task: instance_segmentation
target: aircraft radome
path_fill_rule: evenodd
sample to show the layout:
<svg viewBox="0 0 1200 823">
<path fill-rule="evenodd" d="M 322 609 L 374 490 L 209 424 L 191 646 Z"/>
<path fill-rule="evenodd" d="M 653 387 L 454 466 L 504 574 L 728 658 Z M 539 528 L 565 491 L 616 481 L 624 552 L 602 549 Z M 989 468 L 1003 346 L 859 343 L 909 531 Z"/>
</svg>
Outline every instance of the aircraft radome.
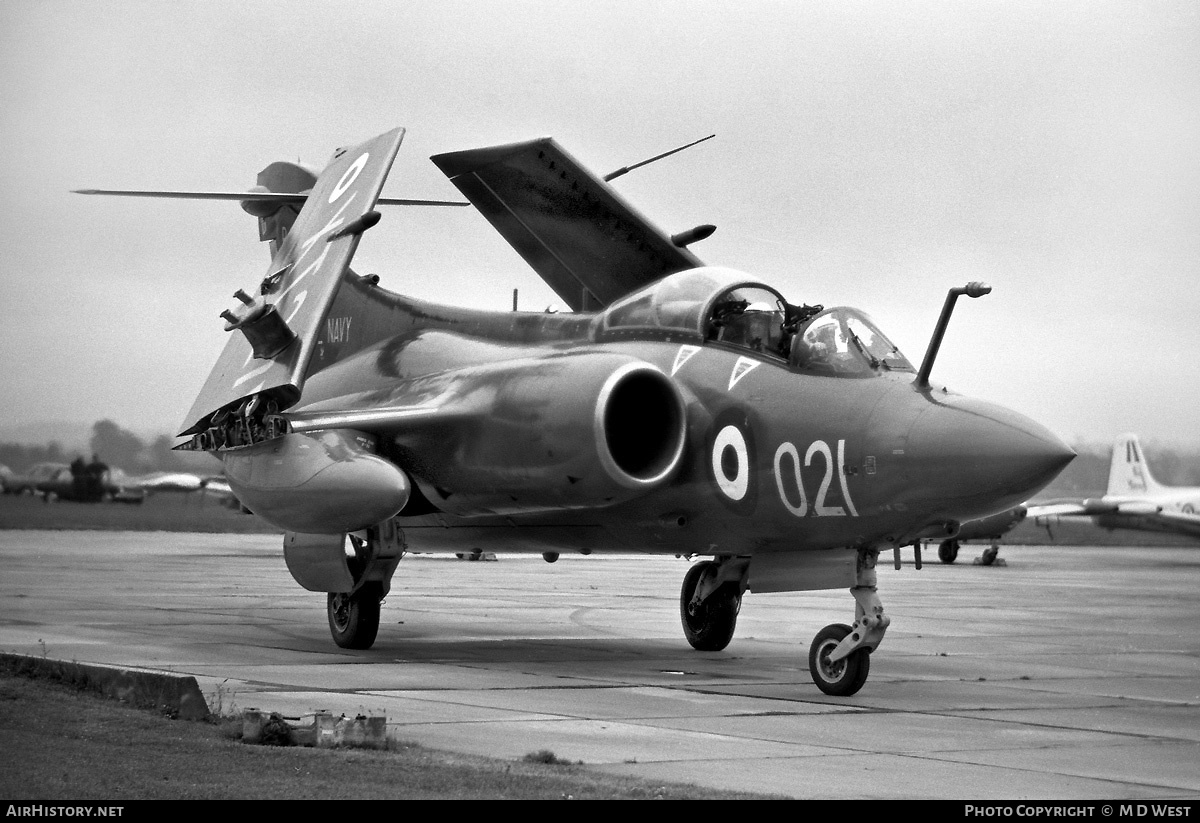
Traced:
<svg viewBox="0 0 1200 823">
<path fill-rule="evenodd" d="M 1044 487 L 1075 454 L 1046 428 L 1008 409 L 951 392 L 927 379 L 955 299 L 987 293 L 982 283 L 951 289 L 921 368 L 916 370 L 863 311 L 794 302 L 750 274 L 703 264 L 688 247 L 714 230 L 705 225 L 670 236 L 646 221 L 607 181 L 588 171 L 550 138 L 438 155 L 431 159 L 573 311 L 561 313 L 488 311 L 440 305 L 394 293 L 348 267 L 363 234 L 380 219 L 375 205 L 404 133 L 396 129 L 336 155 L 319 175 L 291 162 L 268 165 L 252 193 L 202 193 L 198 196 L 241 200 L 273 248 L 268 274 L 224 314 L 229 341 L 181 428 L 187 447 L 219 455 L 230 487 L 247 508 L 285 531 L 284 556 L 298 584 L 327 596 L 330 631 L 340 647 L 366 649 L 376 641 L 382 601 L 405 550 L 540 552 L 551 563 L 563 552 L 643 552 L 699 557 L 684 576 L 680 604 L 684 635 L 696 650 L 721 650 L 731 641 L 744 593 L 849 588 L 855 602 L 855 620 L 822 628 L 809 649 L 810 672 L 823 692 L 846 696 L 860 689 L 890 620 L 876 590 L 878 553 L 957 531 L 960 523 L 1011 508 Z"/>
</svg>

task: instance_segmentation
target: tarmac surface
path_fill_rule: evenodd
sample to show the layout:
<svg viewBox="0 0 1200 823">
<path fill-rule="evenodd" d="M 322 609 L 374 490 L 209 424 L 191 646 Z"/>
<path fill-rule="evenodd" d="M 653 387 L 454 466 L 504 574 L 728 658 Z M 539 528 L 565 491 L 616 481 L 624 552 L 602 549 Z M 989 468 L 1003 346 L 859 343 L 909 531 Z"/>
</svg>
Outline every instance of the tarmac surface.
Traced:
<svg viewBox="0 0 1200 823">
<path fill-rule="evenodd" d="M 511 759 L 542 750 L 604 772 L 800 798 L 1015 800 L 1200 800 L 1200 547 L 1003 547 L 1004 566 L 972 566 L 982 547 L 964 546 L 954 566 L 927 561 L 918 572 L 908 551 L 901 571 L 881 555 L 879 592 L 892 621 L 863 690 L 849 699 L 823 696 L 808 676 L 807 653 L 813 635 L 828 623 L 852 623 L 854 602 L 847 591 L 745 595 L 734 642 L 722 653 L 699 653 L 688 647 L 679 624 L 678 595 L 687 561 L 671 557 L 564 556 L 553 565 L 534 555 L 500 555 L 496 562 L 469 562 L 449 556 L 409 555 L 399 565 L 375 647 L 362 653 L 338 649 L 329 637 L 323 597 L 295 585 L 284 565 L 279 536 L 114 532 L 0 531 L 0 652 L 194 675 L 214 712 L 255 708 L 297 718 L 320 709 L 346 715 L 386 716 L 389 736 L 441 749 Z"/>
</svg>

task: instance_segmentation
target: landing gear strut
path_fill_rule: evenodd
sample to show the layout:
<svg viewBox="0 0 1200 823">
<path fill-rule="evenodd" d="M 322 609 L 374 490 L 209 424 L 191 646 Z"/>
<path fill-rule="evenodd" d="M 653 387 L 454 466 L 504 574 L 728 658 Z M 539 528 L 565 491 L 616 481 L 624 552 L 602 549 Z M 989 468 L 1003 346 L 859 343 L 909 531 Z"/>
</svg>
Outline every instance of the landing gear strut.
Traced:
<svg viewBox="0 0 1200 823">
<path fill-rule="evenodd" d="M 857 556 L 855 586 L 850 590 L 856 601 L 856 619 L 854 625 L 834 624 L 827 626 L 818 633 L 810 648 L 809 657 L 810 674 L 821 692 L 835 696 L 849 696 L 858 692 L 864 684 L 869 673 L 871 652 L 879 645 L 891 620 L 883 612 L 882 603 L 877 594 L 876 565 L 879 549 L 860 549 Z"/>
<path fill-rule="evenodd" d="M 285 535 L 285 559 L 294 578 L 309 591 L 327 592 L 327 618 L 333 640 L 340 648 L 364 650 L 372 646 L 379 631 L 382 599 L 389 593 L 392 575 L 405 550 L 403 534 L 393 521 L 384 521 L 365 530 L 365 535 L 310 535 L 291 533 Z"/>
</svg>

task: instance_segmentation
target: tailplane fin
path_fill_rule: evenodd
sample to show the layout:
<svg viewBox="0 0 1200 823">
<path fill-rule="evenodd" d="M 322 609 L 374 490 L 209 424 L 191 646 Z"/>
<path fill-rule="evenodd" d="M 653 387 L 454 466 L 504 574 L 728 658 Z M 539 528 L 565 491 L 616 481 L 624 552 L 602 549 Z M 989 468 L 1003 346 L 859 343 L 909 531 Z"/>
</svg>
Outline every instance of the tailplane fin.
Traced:
<svg viewBox="0 0 1200 823">
<path fill-rule="evenodd" d="M 258 218 L 260 241 L 269 241 L 272 257 L 278 253 L 284 239 L 299 217 L 304 201 L 299 199 L 293 200 L 241 200 L 241 206 L 246 212 Z M 318 179 L 319 173 L 301 164 L 284 161 L 280 161 L 269 164 L 258 174 L 253 193 L 293 194 L 306 194 L 312 190 Z"/>
<path fill-rule="evenodd" d="M 1136 434 L 1122 434 L 1114 441 L 1110 466 L 1107 494 L 1116 496 L 1143 495 L 1157 491 L 1161 487 L 1153 478 Z"/>
</svg>

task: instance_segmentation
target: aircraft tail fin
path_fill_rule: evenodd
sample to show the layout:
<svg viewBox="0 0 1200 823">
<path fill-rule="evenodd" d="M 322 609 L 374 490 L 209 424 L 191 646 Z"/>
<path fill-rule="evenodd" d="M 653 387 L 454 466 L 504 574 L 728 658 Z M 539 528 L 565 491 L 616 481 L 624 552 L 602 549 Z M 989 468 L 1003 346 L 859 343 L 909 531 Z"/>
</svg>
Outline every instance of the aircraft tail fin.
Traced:
<svg viewBox="0 0 1200 823">
<path fill-rule="evenodd" d="M 1160 484 L 1153 478 L 1136 434 L 1122 434 L 1114 441 L 1112 453 L 1107 491 L 1107 495 L 1137 495 L 1151 493 L 1160 489 Z"/>
</svg>

